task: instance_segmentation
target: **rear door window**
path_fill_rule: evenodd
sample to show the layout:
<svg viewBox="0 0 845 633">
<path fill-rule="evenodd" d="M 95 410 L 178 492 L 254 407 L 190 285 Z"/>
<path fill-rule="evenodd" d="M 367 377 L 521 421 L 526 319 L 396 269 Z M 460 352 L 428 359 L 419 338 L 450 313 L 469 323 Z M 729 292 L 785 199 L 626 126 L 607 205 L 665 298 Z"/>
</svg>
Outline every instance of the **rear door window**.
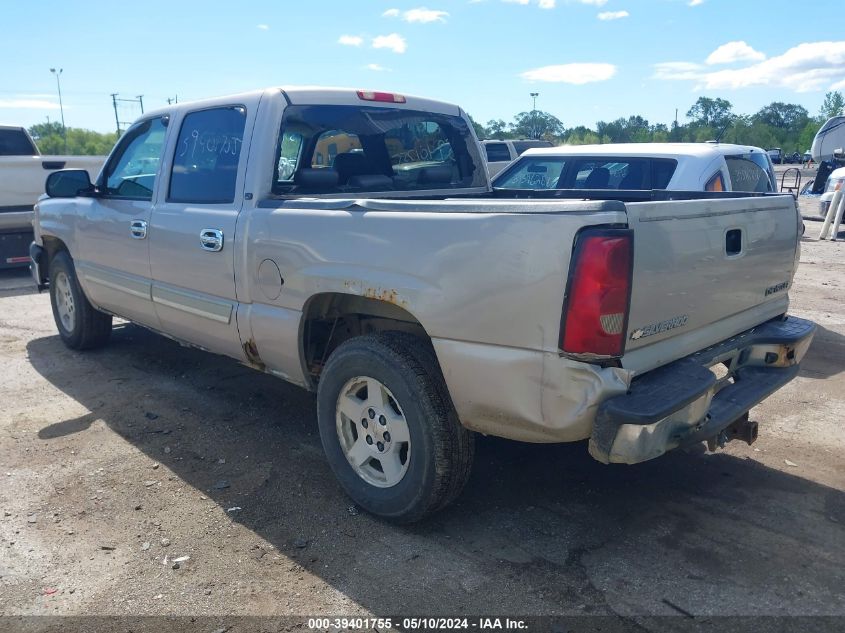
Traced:
<svg viewBox="0 0 845 633">
<path fill-rule="evenodd" d="M 39 154 L 26 134 L 22 129 L 0 129 L 0 156 L 33 156 Z"/>
<path fill-rule="evenodd" d="M 509 150 L 507 144 L 503 143 L 486 143 L 485 148 L 488 162 L 509 162 L 511 159 Z"/>
<path fill-rule="evenodd" d="M 242 106 L 227 106 L 189 113 L 184 118 L 177 143 L 173 163 L 168 200 L 174 202 L 188 202 L 206 204 L 234 202 L 237 174 L 246 119 L 246 109 Z"/>
</svg>

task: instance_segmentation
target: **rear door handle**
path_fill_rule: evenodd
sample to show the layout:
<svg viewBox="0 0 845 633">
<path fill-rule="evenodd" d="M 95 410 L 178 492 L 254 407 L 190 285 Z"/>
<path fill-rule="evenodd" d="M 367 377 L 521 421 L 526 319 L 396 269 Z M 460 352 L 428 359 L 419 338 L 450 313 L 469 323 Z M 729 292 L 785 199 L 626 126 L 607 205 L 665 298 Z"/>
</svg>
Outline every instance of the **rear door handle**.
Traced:
<svg viewBox="0 0 845 633">
<path fill-rule="evenodd" d="M 208 228 L 200 230 L 200 243 L 202 249 L 212 252 L 218 252 L 222 250 L 224 243 L 224 236 L 222 231 L 218 229 Z"/>
<path fill-rule="evenodd" d="M 132 220 L 130 223 L 130 233 L 132 238 L 137 239 L 145 239 L 147 235 L 147 222 L 143 220 Z"/>
</svg>

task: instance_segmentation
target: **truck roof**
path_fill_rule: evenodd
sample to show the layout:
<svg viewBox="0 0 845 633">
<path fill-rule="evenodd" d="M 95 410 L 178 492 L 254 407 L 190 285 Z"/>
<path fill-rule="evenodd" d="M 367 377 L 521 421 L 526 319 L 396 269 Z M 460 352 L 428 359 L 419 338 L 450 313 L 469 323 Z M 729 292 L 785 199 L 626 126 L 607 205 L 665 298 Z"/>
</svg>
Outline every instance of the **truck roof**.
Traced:
<svg viewBox="0 0 845 633">
<path fill-rule="evenodd" d="M 761 148 L 750 146 L 719 143 L 611 143 L 609 144 L 579 145 L 564 145 L 548 148 L 535 148 L 526 151 L 524 155 L 547 155 L 551 156 L 566 155 L 592 155 L 596 156 L 615 155 L 623 155 L 631 157 L 669 157 L 686 156 L 700 158 L 708 158 L 720 155 L 742 153 L 763 152 Z"/>
<path fill-rule="evenodd" d="M 142 118 L 194 109 L 206 101 L 218 103 L 225 101 L 237 102 L 256 98 L 262 95 L 277 94 L 284 94 L 291 105 L 359 105 L 374 107 L 404 108 L 454 116 L 461 116 L 461 110 L 457 105 L 430 99 L 386 91 L 380 91 L 400 95 L 405 99 L 404 103 L 374 101 L 366 100 L 359 96 L 359 90 L 372 91 L 368 89 L 361 89 L 294 85 L 273 87 L 242 93 L 184 102 L 149 111 Z"/>
</svg>

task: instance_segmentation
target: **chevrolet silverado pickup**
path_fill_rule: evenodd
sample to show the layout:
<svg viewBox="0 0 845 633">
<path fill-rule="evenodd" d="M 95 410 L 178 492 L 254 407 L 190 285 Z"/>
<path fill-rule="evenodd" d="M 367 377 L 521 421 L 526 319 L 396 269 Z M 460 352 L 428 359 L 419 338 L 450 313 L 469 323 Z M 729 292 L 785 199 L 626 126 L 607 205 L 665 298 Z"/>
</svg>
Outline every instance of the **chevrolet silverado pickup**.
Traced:
<svg viewBox="0 0 845 633">
<path fill-rule="evenodd" d="M 114 315 L 316 391 L 318 429 L 327 459 L 342 487 L 362 508 L 390 520 L 409 523 L 444 507 L 459 494 L 469 475 L 476 432 L 529 442 L 589 441 L 589 453 L 602 463 L 637 463 L 692 443 L 755 439 L 757 430 L 747 411 L 795 376 L 812 339 L 814 324 L 787 315 L 789 290 L 798 260 L 800 218 L 792 195 L 661 192 L 574 191 L 491 190 L 480 147 L 467 114 L 455 105 L 385 92 L 303 88 L 274 89 L 177 105 L 143 115 L 119 140 L 95 184 L 80 170 L 52 173 L 37 208 L 31 270 L 40 289 L 49 288 L 56 325 L 65 345 L 81 351 L 106 344 Z"/>
<path fill-rule="evenodd" d="M 0 269 L 29 265 L 28 249 L 33 239 L 32 209 L 39 196 L 43 194 L 46 177 L 53 171 L 68 168 L 79 168 L 88 170 L 95 177 L 106 158 L 95 156 L 42 156 L 24 127 L 0 126 Z"/>
</svg>

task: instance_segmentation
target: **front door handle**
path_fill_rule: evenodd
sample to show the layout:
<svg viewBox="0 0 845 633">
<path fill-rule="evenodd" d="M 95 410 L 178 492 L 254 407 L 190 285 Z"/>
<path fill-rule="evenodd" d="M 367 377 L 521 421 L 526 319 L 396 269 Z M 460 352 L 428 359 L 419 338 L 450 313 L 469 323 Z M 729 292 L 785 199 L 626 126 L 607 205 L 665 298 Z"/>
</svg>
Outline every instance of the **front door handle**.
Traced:
<svg viewBox="0 0 845 633">
<path fill-rule="evenodd" d="M 202 249 L 212 252 L 218 252 L 222 250 L 224 243 L 224 236 L 222 231 L 218 229 L 207 228 L 200 231 L 200 243 Z"/>
<path fill-rule="evenodd" d="M 130 233 L 132 238 L 137 239 L 145 239 L 147 235 L 147 222 L 143 220 L 132 220 L 130 223 Z"/>
</svg>

